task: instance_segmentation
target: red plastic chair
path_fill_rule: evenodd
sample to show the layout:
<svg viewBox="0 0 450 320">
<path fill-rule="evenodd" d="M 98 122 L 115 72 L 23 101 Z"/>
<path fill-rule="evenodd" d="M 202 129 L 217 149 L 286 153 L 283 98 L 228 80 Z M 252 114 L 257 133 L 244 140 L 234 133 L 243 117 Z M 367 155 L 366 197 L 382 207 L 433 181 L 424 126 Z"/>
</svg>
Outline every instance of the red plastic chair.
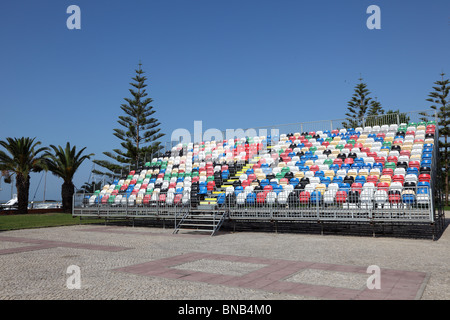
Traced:
<svg viewBox="0 0 450 320">
<path fill-rule="evenodd" d="M 366 180 L 366 182 L 374 183 L 375 186 L 378 182 L 378 177 L 374 175 L 369 175 Z"/>
<path fill-rule="evenodd" d="M 299 202 L 302 204 L 308 204 L 310 199 L 310 195 L 309 192 L 303 191 L 301 193 L 300 191 L 299 198 Z"/>
<path fill-rule="evenodd" d="M 402 201 L 400 192 L 398 191 L 392 191 L 388 193 L 388 199 L 391 204 L 397 204 L 401 202 Z"/>
<path fill-rule="evenodd" d="M 354 159 L 352 158 L 346 158 L 344 161 L 345 164 L 350 164 L 350 165 L 354 163 Z"/>
<path fill-rule="evenodd" d="M 418 181 L 421 182 L 430 182 L 431 178 L 432 177 L 428 174 L 420 174 L 418 177 Z"/>
<path fill-rule="evenodd" d="M 247 179 L 241 182 L 241 186 L 244 188 L 248 186 L 250 186 L 251 182 L 252 181 Z"/>
<path fill-rule="evenodd" d="M 385 182 L 381 182 L 377 185 L 377 189 L 380 190 L 385 190 L 386 192 L 389 191 L 389 184 Z"/>
<path fill-rule="evenodd" d="M 354 191 L 358 191 L 360 194 L 362 190 L 362 184 L 360 183 L 353 183 L 351 187 L 351 190 Z"/>
<path fill-rule="evenodd" d="M 405 177 L 402 175 L 394 175 L 392 179 L 392 182 L 401 182 L 403 185 Z"/>
<path fill-rule="evenodd" d="M 102 204 L 106 204 L 109 198 L 109 195 L 104 195 L 101 200 L 101 202 Z"/>
<path fill-rule="evenodd" d="M 181 203 L 182 199 L 182 196 L 184 195 L 180 194 L 176 194 L 174 200 L 174 204 L 178 204 Z"/>
<path fill-rule="evenodd" d="M 409 167 L 414 168 L 420 169 L 420 162 L 418 161 L 412 160 L 414 161 L 410 161 L 409 163 Z"/>
<path fill-rule="evenodd" d="M 207 189 L 208 191 L 212 191 L 214 190 L 216 185 L 215 186 L 215 181 L 209 181 L 207 184 Z"/>
<path fill-rule="evenodd" d="M 409 150 L 401 150 L 400 152 L 400 156 L 406 156 L 410 157 L 411 153 L 411 151 Z"/>
<path fill-rule="evenodd" d="M 395 156 L 389 156 L 387 159 L 388 162 L 394 162 L 396 165 L 398 161 L 398 158 Z"/>
<path fill-rule="evenodd" d="M 337 191 L 336 194 L 335 199 L 336 203 L 340 204 L 345 203 L 346 203 L 347 199 L 347 192 L 345 191 Z"/>
<path fill-rule="evenodd" d="M 146 194 L 145 196 L 144 194 L 143 203 L 144 205 L 148 205 L 151 199 L 151 194 Z"/>
<path fill-rule="evenodd" d="M 259 192 L 257 195 L 256 199 L 256 203 L 259 204 L 263 204 L 265 203 L 265 199 L 268 192 Z"/>
</svg>

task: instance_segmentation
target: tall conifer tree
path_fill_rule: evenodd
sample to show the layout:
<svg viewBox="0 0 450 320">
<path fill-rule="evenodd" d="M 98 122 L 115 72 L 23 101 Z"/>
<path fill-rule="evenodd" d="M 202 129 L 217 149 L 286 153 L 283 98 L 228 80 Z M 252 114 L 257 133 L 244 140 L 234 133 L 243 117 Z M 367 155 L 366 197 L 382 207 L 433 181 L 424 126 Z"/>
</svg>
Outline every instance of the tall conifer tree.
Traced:
<svg viewBox="0 0 450 320">
<path fill-rule="evenodd" d="M 441 165 L 443 172 L 443 181 L 445 196 L 445 202 L 448 207 L 449 202 L 448 198 L 449 192 L 449 176 L 450 174 L 449 169 L 450 153 L 449 155 L 450 144 L 448 140 L 450 133 L 450 79 L 444 79 L 445 73 L 441 73 L 441 80 L 434 82 L 435 86 L 433 86 L 434 91 L 430 92 L 429 98 L 425 100 L 431 103 L 431 109 L 436 110 L 438 119 L 437 127 L 438 126 L 440 140 L 439 141 L 439 148 L 441 161 Z"/>
<path fill-rule="evenodd" d="M 381 103 L 375 100 L 370 97 L 371 92 L 367 88 L 367 84 L 364 83 L 360 77 L 359 82 L 355 87 L 355 91 L 351 99 L 348 103 L 348 110 L 346 114 L 345 114 L 347 118 L 345 120 L 342 124 L 345 128 L 353 128 L 360 127 L 364 125 L 364 119 L 368 116 L 373 116 L 372 121 L 377 116 L 384 114 L 384 112 L 381 106 Z"/>
<path fill-rule="evenodd" d="M 119 139 L 121 148 L 117 148 L 110 152 L 104 152 L 102 153 L 114 161 L 113 162 L 105 160 L 93 160 L 95 164 L 108 170 L 110 172 L 101 172 L 95 169 L 92 173 L 99 174 L 104 174 L 111 177 L 116 173 L 120 172 L 124 166 L 128 166 L 133 169 L 137 169 L 144 164 L 145 159 L 160 151 L 162 147 L 159 139 L 165 135 L 160 132 L 160 122 L 153 116 L 155 112 L 152 105 L 153 99 L 149 97 L 146 89 L 147 85 L 146 82 L 147 78 L 144 73 L 141 62 L 135 71 L 136 75 L 131 79 L 134 81 L 129 84 L 133 87 L 128 90 L 131 94 L 131 98 L 124 98 L 125 103 L 120 106 L 124 114 L 119 117 L 118 123 L 120 127 L 113 130 L 113 135 Z"/>
</svg>

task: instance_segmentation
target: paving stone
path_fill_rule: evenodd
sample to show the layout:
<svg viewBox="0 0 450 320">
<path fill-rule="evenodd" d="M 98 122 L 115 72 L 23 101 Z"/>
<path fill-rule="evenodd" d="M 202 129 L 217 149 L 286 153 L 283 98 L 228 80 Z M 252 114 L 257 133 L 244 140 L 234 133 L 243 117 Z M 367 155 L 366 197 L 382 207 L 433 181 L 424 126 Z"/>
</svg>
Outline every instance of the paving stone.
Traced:
<svg viewBox="0 0 450 320">
<path fill-rule="evenodd" d="M 223 232 L 216 236 L 192 234 L 172 234 L 172 229 L 141 227 L 90 225 L 44 228 L 2 232 L 0 236 L 0 300 L 61 300 L 82 299 L 182 300 L 186 299 L 227 300 L 364 299 L 450 299 L 450 236 L 448 230 L 436 241 L 417 239 L 384 238 L 253 232 Z M 361 282 L 372 274 L 366 272 L 369 265 L 378 265 L 381 271 L 381 290 L 361 288 Z M 72 265 L 80 266 L 81 275 L 81 289 L 67 289 L 66 282 L 69 276 L 66 269 Z"/>
</svg>

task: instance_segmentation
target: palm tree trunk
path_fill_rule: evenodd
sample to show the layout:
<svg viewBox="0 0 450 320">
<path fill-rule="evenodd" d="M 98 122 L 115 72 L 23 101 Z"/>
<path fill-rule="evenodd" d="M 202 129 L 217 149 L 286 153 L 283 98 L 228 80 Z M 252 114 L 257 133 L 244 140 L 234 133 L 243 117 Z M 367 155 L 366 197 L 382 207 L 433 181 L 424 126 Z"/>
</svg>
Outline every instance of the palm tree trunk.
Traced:
<svg viewBox="0 0 450 320">
<path fill-rule="evenodd" d="M 71 213 L 72 211 L 72 207 L 74 190 L 74 186 L 72 182 L 65 182 L 62 184 L 61 193 L 62 199 L 63 211 L 67 213 Z"/>
<path fill-rule="evenodd" d="M 26 178 L 21 174 L 17 174 L 16 179 L 16 184 L 18 200 L 18 214 L 27 214 L 28 212 L 29 186 L 30 188 L 30 178 L 28 175 Z"/>
</svg>

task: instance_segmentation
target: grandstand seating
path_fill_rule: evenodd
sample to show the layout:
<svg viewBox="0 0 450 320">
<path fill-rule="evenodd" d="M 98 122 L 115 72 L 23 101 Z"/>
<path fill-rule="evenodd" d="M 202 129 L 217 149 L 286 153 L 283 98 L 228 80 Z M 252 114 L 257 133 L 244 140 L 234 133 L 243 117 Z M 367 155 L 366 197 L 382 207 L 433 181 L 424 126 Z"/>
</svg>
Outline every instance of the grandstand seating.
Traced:
<svg viewBox="0 0 450 320">
<path fill-rule="evenodd" d="M 133 170 L 97 191 L 87 200 L 88 205 L 119 206 L 137 206 L 148 207 L 162 205 L 173 206 L 229 205 L 243 207 L 274 205 L 286 206 L 293 205 L 331 205 L 356 204 L 362 208 L 393 208 L 400 205 L 424 205 L 429 204 L 434 145 L 435 123 L 431 121 L 396 125 L 386 125 L 361 128 L 282 134 L 278 136 L 259 136 L 219 141 L 206 141 L 199 143 L 178 144 L 162 156 L 151 160 L 138 170 Z"/>
</svg>

